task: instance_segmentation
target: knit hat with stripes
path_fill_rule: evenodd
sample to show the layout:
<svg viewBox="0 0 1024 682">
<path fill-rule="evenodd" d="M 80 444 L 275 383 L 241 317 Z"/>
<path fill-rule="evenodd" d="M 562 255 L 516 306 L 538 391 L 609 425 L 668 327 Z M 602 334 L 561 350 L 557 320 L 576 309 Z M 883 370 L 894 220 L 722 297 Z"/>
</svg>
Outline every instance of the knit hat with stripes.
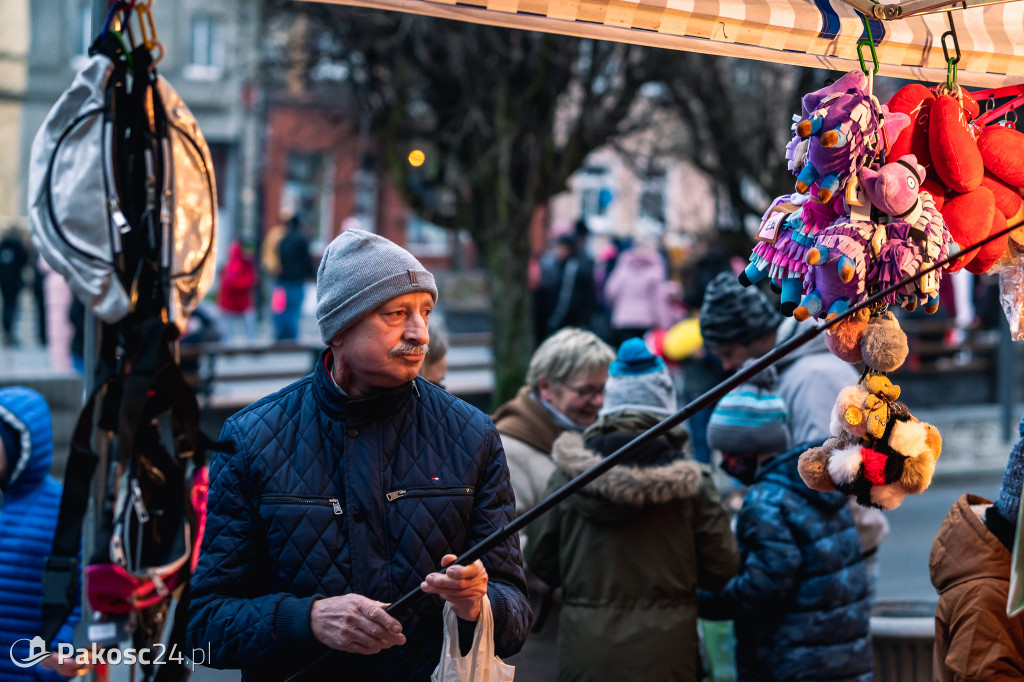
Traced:
<svg viewBox="0 0 1024 682">
<path fill-rule="evenodd" d="M 789 449 L 790 441 L 787 426 L 787 413 L 785 403 L 774 391 L 777 380 L 777 373 L 774 367 L 770 366 L 750 379 L 749 383 L 742 384 L 724 396 L 712 412 L 707 431 L 707 440 L 710 447 L 732 455 L 745 455 L 776 454 Z M 754 360 L 748 360 L 745 366 Z"/>
</svg>

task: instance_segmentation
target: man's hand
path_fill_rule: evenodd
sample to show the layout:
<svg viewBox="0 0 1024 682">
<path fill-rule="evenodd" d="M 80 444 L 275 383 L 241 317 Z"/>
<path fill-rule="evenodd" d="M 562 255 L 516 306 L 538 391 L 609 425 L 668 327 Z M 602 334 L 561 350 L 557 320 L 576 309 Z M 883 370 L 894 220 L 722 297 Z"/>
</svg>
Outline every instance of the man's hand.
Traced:
<svg viewBox="0 0 1024 682">
<path fill-rule="evenodd" d="M 400 623 L 383 610 L 384 604 L 355 593 L 341 596 L 321 599 L 314 602 L 311 612 L 311 625 L 314 636 L 322 643 L 334 649 L 365 655 L 378 653 L 393 646 L 404 644 L 406 640 Z"/>
<path fill-rule="evenodd" d="M 431 573 L 421 585 L 423 592 L 439 595 L 443 599 L 451 603 L 456 616 L 465 621 L 478 621 L 482 600 L 487 591 L 488 575 L 480 559 L 468 566 L 452 565 L 457 557 L 451 553 L 443 557 L 441 563 L 446 569 L 444 573 Z"/>
<path fill-rule="evenodd" d="M 66 657 L 63 662 L 58 662 L 58 656 L 54 654 L 43 659 L 40 663 L 41 667 L 55 671 L 62 676 L 66 678 L 72 678 L 82 676 L 86 674 L 90 671 L 90 665 L 76 663 L 74 656 Z"/>
</svg>

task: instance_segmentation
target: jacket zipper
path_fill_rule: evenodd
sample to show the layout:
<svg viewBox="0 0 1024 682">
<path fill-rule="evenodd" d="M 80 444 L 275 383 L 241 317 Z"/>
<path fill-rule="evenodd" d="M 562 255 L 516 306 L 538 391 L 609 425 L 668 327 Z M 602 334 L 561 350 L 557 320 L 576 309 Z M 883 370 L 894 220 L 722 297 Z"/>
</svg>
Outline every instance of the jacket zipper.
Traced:
<svg viewBox="0 0 1024 682">
<path fill-rule="evenodd" d="M 474 488 L 465 486 L 448 486 L 444 487 L 424 487 L 399 489 L 389 492 L 385 495 L 387 501 L 392 502 L 407 497 L 423 497 L 465 495 L 471 496 L 474 492 Z"/>
<path fill-rule="evenodd" d="M 316 497 L 306 497 L 294 495 L 282 494 L 267 494 L 260 497 L 261 502 L 276 502 L 296 504 L 321 505 L 332 506 L 334 514 L 340 516 L 344 513 L 338 498 Z"/>
</svg>

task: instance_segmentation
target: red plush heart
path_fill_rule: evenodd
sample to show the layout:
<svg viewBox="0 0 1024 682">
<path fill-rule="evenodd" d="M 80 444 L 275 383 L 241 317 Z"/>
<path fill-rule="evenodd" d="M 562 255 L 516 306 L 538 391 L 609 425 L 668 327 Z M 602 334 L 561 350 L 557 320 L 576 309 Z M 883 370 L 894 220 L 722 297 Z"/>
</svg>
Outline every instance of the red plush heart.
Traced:
<svg viewBox="0 0 1024 682">
<path fill-rule="evenodd" d="M 977 144 L 986 169 L 1009 185 L 1015 187 L 1024 187 L 1024 133 L 1013 129 L 1001 126 L 992 126 L 985 129 L 979 137 Z"/>
<path fill-rule="evenodd" d="M 936 210 L 941 211 L 945 201 L 945 197 L 948 190 L 941 182 L 933 178 L 927 177 L 922 183 L 922 189 L 928 192 L 932 195 L 933 200 Z"/>
<path fill-rule="evenodd" d="M 985 167 L 978 145 L 969 129 L 959 102 L 948 95 L 940 95 L 932 106 L 929 127 L 929 147 L 931 155 L 932 165 L 939 179 L 951 189 L 960 193 L 968 192 L 979 187 L 983 177 Z"/>
<path fill-rule="evenodd" d="M 966 269 L 975 274 L 984 274 L 997 262 L 1007 248 L 1008 235 L 1004 235 L 986 244 L 977 250 L 977 255 L 966 264 Z M 993 219 L 990 234 L 1005 230 L 1007 226 L 1006 219 L 1000 211 L 996 210 L 993 215 Z"/>
<path fill-rule="evenodd" d="M 992 191 L 994 195 L 997 209 L 1001 212 L 1004 217 L 1008 219 L 1016 215 L 1020 210 L 1024 204 L 1024 200 L 1016 187 L 1012 187 L 995 176 L 990 171 L 986 170 L 982 182 L 982 186 L 986 187 Z"/>
<path fill-rule="evenodd" d="M 974 120 L 980 115 L 980 108 L 978 103 L 971 93 L 965 89 L 961 88 L 962 97 L 961 104 L 970 122 Z"/>
<path fill-rule="evenodd" d="M 887 158 L 897 159 L 907 154 L 914 154 L 919 162 L 927 168 L 931 165 L 928 138 L 930 109 L 935 99 L 933 93 L 926 87 L 918 83 L 912 83 L 898 90 L 888 102 L 888 107 L 891 112 L 907 114 L 911 120 L 909 126 L 903 130 L 892 144 Z"/>
<path fill-rule="evenodd" d="M 942 214 L 952 237 L 961 248 L 972 245 L 985 238 L 990 233 L 993 217 L 996 212 L 994 195 L 987 188 L 979 187 L 973 191 L 948 198 L 943 207 Z M 973 250 L 947 266 L 947 270 L 954 272 L 962 268 L 977 256 L 978 250 Z"/>
</svg>

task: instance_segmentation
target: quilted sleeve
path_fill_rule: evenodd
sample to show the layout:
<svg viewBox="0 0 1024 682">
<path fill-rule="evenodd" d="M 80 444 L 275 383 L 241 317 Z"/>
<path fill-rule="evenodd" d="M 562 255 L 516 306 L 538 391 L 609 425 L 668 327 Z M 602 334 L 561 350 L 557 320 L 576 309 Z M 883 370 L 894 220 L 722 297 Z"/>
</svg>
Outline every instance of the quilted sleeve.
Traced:
<svg viewBox="0 0 1024 682">
<path fill-rule="evenodd" d="M 215 454 L 211 466 L 208 514 L 199 562 L 192 580 L 187 641 L 191 648 L 208 648 L 214 668 L 234 668 L 249 667 L 263 659 L 273 659 L 281 655 L 281 649 L 290 645 L 315 641 L 310 626 L 310 610 L 315 597 L 301 599 L 286 593 L 267 593 L 269 581 L 266 568 L 270 563 L 257 512 L 250 502 L 258 497 L 251 482 L 247 463 L 247 451 L 235 425 L 230 420 L 221 434 L 221 440 L 229 439 L 237 449 L 234 455 Z"/>
<path fill-rule="evenodd" d="M 518 535 L 515 533 L 485 555 L 482 559 L 489 576 L 488 593 L 494 616 L 496 656 L 507 657 L 518 652 L 527 637 L 532 619 L 532 612 L 528 603 Z M 484 437 L 478 461 L 485 462 L 477 488 L 467 549 L 511 521 L 515 518 L 515 506 L 508 468 L 498 434 L 492 425 Z"/>
<path fill-rule="evenodd" d="M 701 617 L 714 620 L 733 619 L 738 615 L 754 615 L 786 600 L 794 585 L 802 560 L 801 552 L 791 531 L 781 504 L 778 500 L 767 501 L 763 490 L 755 489 L 741 510 L 737 524 L 743 560 L 738 573 L 719 593 L 699 591 L 699 611 Z"/>
</svg>

